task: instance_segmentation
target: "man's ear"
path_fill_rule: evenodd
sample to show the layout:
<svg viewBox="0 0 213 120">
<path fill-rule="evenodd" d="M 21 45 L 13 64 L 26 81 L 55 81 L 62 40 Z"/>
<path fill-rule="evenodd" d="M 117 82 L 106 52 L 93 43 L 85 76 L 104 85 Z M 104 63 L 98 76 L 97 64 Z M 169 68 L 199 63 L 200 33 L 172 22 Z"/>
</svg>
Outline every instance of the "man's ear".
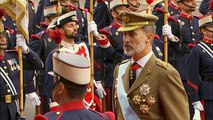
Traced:
<svg viewBox="0 0 213 120">
<path fill-rule="evenodd" d="M 63 35 L 65 32 L 64 28 L 60 27 L 62 28 L 59 28 L 59 30 Z"/>
<path fill-rule="evenodd" d="M 63 94 L 65 87 L 64 89 L 64 84 L 63 83 L 59 83 L 58 87 L 58 91 L 59 95 Z"/>
<path fill-rule="evenodd" d="M 154 33 L 148 33 L 147 36 L 147 40 L 151 42 L 154 38 Z"/>
</svg>

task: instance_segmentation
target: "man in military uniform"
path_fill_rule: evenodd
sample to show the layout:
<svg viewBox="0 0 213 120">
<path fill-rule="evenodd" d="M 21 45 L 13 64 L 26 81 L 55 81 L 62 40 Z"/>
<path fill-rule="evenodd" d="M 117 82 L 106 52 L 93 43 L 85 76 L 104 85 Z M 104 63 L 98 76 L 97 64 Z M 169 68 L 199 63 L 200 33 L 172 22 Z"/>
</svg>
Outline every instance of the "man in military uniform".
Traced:
<svg viewBox="0 0 213 120">
<path fill-rule="evenodd" d="M 96 31 L 98 30 L 93 30 L 94 34 L 94 37 L 95 35 L 97 40 L 99 44 L 99 45 L 102 49 L 104 54 L 104 62 L 105 66 L 104 81 L 107 94 L 107 108 L 108 110 L 112 110 L 111 106 L 112 100 L 112 94 L 113 78 L 113 74 L 115 66 L 123 60 L 129 58 L 129 57 L 124 54 L 123 53 L 123 34 L 117 31 L 121 26 L 122 26 L 121 21 L 118 17 L 119 13 L 126 10 L 127 7 L 129 7 L 129 4 L 120 0 L 114 0 L 110 2 L 111 12 L 114 22 L 109 26 L 105 27 L 105 28 L 100 30 L 100 34 Z M 153 46 L 153 50 L 155 54 L 156 52 L 157 57 L 162 59 L 163 57 L 162 50 L 163 44 L 161 40 L 160 42 L 159 36 L 156 35 L 156 40 L 155 38 L 152 48 Z M 89 22 L 89 28 L 96 28 L 96 27 L 92 25 L 96 23 Z M 157 39 L 158 37 L 158 41 Z"/>
<path fill-rule="evenodd" d="M 28 9 L 29 21 L 28 27 L 29 35 L 30 36 L 33 34 L 35 34 L 35 13 L 34 2 L 33 4 L 32 0 L 28 0 L 28 4 L 26 5 L 28 5 Z"/>
<path fill-rule="evenodd" d="M 90 64 L 90 60 L 82 56 L 75 54 L 66 53 L 58 51 L 58 52 L 54 53 L 53 56 L 53 72 L 49 73 L 50 74 L 54 76 L 54 84 L 52 90 L 52 94 L 54 101 L 56 101 L 60 105 L 58 109 L 54 111 L 48 113 L 44 116 L 38 115 L 40 116 L 35 116 L 35 120 L 40 120 L 45 119 L 54 120 L 58 119 L 63 120 L 73 119 L 90 120 L 115 120 L 115 116 L 111 111 L 106 114 L 99 113 L 90 109 L 87 109 L 84 104 L 83 100 L 86 93 L 87 93 L 87 89 L 90 82 L 90 73 L 91 69 Z"/>
<path fill-rule="evenodd" d="M 213 0 L 202 0 L 202 2 L 200 4 L 199 8 L 199 12 L 203 15 L 205 15 L 211 11 L 213 11 L 212 5 L 213 7 L 212 3 L 213 5 Z"/>
<path fill-rule="evenodd" d="M 1 15 L 0 18 L 0 107 L 0 119 L 3 120 L 17 120 L 20 118 L 19 113 L 19 92 L 20 88 L 19 83 L 19 73 L 20 67 L 18 63 L 19 63 L 18 54 L 16 50 L 4 51 L 7 47 L 7 41 L 6 36 L 7 32 L 4 31 L 4 27 L 1 21 Z M 25 37 L 24 39 L 23 35 L 19 34 L 17 37 L 16 43 L 16 47 L 20 47 L 22 48 L 23 56 L 23 65 L 24 69 L 42 69 L 43 65 L 43 64 L 39 57 L 32 50 L 27 47 Z M 36 104 L 40 104 L 39 102 L 35 100 L 39 100 L 38 96 L 33 92 L 28 94 L 27 95 L 31 98 L 37 102 Z M 2 16 L 2 9 L 0 9 L 0 13 Z"/>
<path fill-rule="evenodd" d="M 96 24 L 97 22 L 97 25 L 98 31 L 111 24 L 112 20 L 109 7 L 110 5 L 109 6 L 109 1 L 112 1 L 110 0 L 94 0 L 93 3 L 94 5 L 96 1 L 96 5 L 97 4 L 94 8 L 94 20 Z M 84 7 L 85 5 L 85 9 L 86 7 L 89 11 L 90 9 L 90 0 L 86 0 L 85 3 Z"/>
<path fill-rule="evenodd" d="M 62 14 L 72 11 L 77 11 L 78 25 L 79 29 L 78 27 L 78 31 L 79 35 L 77 40 L 76 38 L 77 41 L 75 42 L 83 41 L 87 43 L 89 43 L 88 36 L 88 29 L 87 25 L 88 27 L 87 14 L 87 10 L 85 9 L 80 8 L 77 4 L 78 4 L 79 0 L 61 0 L 60 3 L 60 4 L 62 7 Z"/>
<path fill-rule="evenodd" d="M 113 92 L 114 108 L 114 112 L 117 113 L 117 120 L 133 120 L 146 119 L 150 120 L 152 119 L 185 120 L 189 120 L 188 101 L 184 88 L 179 75 L 177 71 L 168 63 L 166 63 L 156 58 L 152 51 L 152 42 L 154 38 L 155 27 L 155 23 L 158 19 L 157 17 L 145 11 L 138 13 L 128 12 L 124 12 L 118 15 L 123 21 L 123 26 L 117 30 L 124 33 L 124 52 L 126 55 L 131 56 L 131 59 L 123 61 L 122 63 L 118 64 L 115 69 L 114 76 L 114 88 Z"/>
<path fill-rule="evenodd" d="M 200 40 L 201 39 L 201 35 L 199 32 L 199 26 L 198 22 L 199 18 L 195 16 L 194 16 L 192 12 L 195 11 L 196 5 L 195 0 L 178 0 L 179 8 L 180 6 L 181 13 L 172 17 L 170 17 L 169 25 L 164 25 L 162 30 L 163 34 L 164 35 L 168 35 L 169 41 L 170 39 L 169 46 L 169 62 L 176 68 L 180 75 L 184 86 L 186 91 L 188 89 L 187 80 L 187 75 L 186 60 L 190 52 L 190 47 L 189 49 L 188 45 L 193 44 Z M 194 110 L 189 98 L 190 105 L 189 103 L 191 117 L 191 120 L 194 115 Z"/>
<path fill-rule="evenodd" d="M 163 3 L 162 7 L 158 7 L 154 9 L 153 10 L 153 14 L 157 16 L 159 19 L 156 23 L 156 34 L 159 34 L 157 35 L 162 36 L 162 27 L 164 24 L 164 6 L 165 6 L 163 2 L 162 5 Z M 178 14 L 180 13 L 180 9 L 178 4 L 177 1 L 178 0 L 171 0 L 171 1 L 168 6 L 168 10 L 169 16 L 173 16 Z"/>
<path fill-rule="evenodd" d="M 76 43 L 75 40 L 76 38 L 77 40 L 78 32 L 77 24 L 78 26 L 77 19 L 77 12 L 75 11 L 71 11 L 57 18 L 57 20 L 52 22 L 49 27 L 57 31 L 57 30 L 59 31 L 58 33 L 63 36 L 59 43 L 61 47 L 60 47 L 59 51 L 68 53 L 73 54 L 77 54 L 82 56 L 88 59 L 90 59 L 89 52 L 86 44 L 83 42 Z M 93 108 L 97 106 L 100 108 L 100 103 L 99 99 L 95 96 L 93 101 L 91 87 L 89 84 L 87 91 L 87 93 L 84 99 L 84 102 L 87 107 Z M 53 66 L 52 57 L 53 53 L 58 52 L 55 50 L 53 50 L 48 56 L 46 63 L 45 69 L 46 73 L 53 70 Z M 48 94 L 51 95 L 51 91 L 53 84 L 53 77 L 47 74 L 46 81 L 48 84 L 47 88 L 48 90 Z M 57 105 L 53 103 L 55 102 L 51 103 L 50 105 Z"/>
<path fill-rule="evenodd" d="M 54 18 L 58 16 L 56 5 L 57 5 L 57 2 L 45 2 L 44 9 L 44 14 L 45 20 L 42 24 L 46 29 L 44 30 L 35 35 L 35 34 L 31 36 L 31 40 L 29 46 L 32 50 L 36 52 L 42 60 L 44 64 L 48 55 L 52 50 L 56 48 L 56 44 L 55 41 L 50 38 L 48 33 L 47 30 L 48 25 Z M 49 103 L 49 100 L 47 99 L 46 86 L 47 83 L 45 81 L 45 71 L 44 69 L 42 70 L 37 70 L 35 75 L 35 72 L 36 71 L 24 71 L 24 75 L 25 79 L 29 81 L 33 81 L 33 77 L 35 76 L 36 78 L 36 87 L 39 92 L 38 91 L 41 100 L 40 111 L 40 113 L 44 114 L 49 111 L 50 111 L 48 103 Z"/>
<path fill-rule="evenodd" d="M 35 12 L 35 34 L 40 32 L 41 31 L 40 22 L 43 21 L 44 21 L 43 12 L 43 11 L 45 0 L 40 0 L 37 6 L 37 10 Z"/>
<path fill-rule="evenodd" d="M 199 20 L 199 25 L 203 36 L 203 40 L 198 43 L 191 51 L 188 58 L 187 62 L 188 70 L 188 78 L 187 82 L 189 86 L 188 93 L 192 103 L 193 107 L 201 112 L 201 120 L 211 120 L 213 117 L 213 110 L 212 112 L 213 104 L 213 75 L 213 36 L 213 14 L 212 14 L 205 16 Z"/>
</svg>

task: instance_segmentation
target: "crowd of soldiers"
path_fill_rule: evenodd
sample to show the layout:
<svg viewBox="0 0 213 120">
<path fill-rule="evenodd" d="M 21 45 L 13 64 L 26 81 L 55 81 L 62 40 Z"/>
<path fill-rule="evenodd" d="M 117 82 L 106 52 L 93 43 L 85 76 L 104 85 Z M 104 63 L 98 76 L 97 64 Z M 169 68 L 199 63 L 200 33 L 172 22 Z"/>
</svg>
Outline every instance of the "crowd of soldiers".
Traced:
<svg viewBox="0 0 213 120">
<path fill-rule="evenodd" d="M 163 0 L 155 2 L 152 10 L 148 7 L 149 3 L 143 7 L 140 0 L 93 0 L 94 13 L 92 21 L 88 19 L 90 15 L 90 0 L 85 1 L 84 8 L 80 8 L 79 0 L 40 0 L 35 12 L 34 3 L 30 0 L 28 0 L 29 27 L 28 25 L 30 41 L 27 43 L 23 35 L 17 32 L 17 28 L 14 20 L 8 15 L 0 16 L 0 119 L 5 120 L 20 120 L 19 109 L 19 69 L 18 58 L 16 48 L 21 47 L 23 51 L 24 79 L 24 92 L 38 108 L 36 120 L 48 119 L 52 120 L 59 119 L 107 119 L 130 120 L 146 119 L 150 120 L 154 119 L 177 120 L 192 120 L 196 110 L 200 111 L 200 116 L 202 120 L 209 120 L 213 118 L 213 26 L 213 0 L 202 0 L 199 9 L 202 16 L 198 16 L 192 15 L 196 8 L 195 0 L 169 0 L 168 9 L 168 24 L 164 24 L 165 5 Z M 94 66 L 90 66 L 90 55 L 92 51 L 88 48 L 94 47 Z M 168 51 L 164 52 L 164 36 L 168 36 Z M 94 67 L 94 80 L 90 80 L 90 67 Z M 168 63 L 163 62 L 165 54 L 168 54 Z M 93 35 L 94 43 L 91 43 L 90 33 Z M 94 83 L 95 90 L 91 91 Z"/>
</svg>

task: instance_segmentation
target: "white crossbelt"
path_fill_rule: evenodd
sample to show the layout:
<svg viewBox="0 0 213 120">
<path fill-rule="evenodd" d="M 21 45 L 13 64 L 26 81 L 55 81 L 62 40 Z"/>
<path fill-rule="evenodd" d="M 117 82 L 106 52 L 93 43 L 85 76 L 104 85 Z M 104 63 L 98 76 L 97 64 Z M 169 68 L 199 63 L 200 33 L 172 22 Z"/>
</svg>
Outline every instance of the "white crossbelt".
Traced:
<svg viewBox="0 0 213 120">
<path fill-rule="evenodd" d="M 127 94 L 124 89 L 122 77 L 124 75 L 125 71 L 125 70 L 127 67 L 129 63 L 128 61 L 127 63 L 120 65 L 118 71 L 118 78 L 117 89 L 118 101 L 119 101 L 123 116 L 125 120 L 140 120 L 140 119 L 133 110 L 129 104 L 127 97 Z"/>
</svg>

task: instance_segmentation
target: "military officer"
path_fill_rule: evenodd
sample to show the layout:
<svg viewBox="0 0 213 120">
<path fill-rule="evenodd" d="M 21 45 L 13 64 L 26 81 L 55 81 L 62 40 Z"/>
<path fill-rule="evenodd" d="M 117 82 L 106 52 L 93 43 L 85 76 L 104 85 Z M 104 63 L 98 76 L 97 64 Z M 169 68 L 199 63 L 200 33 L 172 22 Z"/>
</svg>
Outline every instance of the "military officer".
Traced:
<svg viewBox="0 0 213 120">
<path fill-rule="evenodd" d="M 40 22 L 44 21 L 44 17 L 43 13 L 44 15 L 43 11 L 45 2 L 45 0 L 40 0 L 37 7 L 37 11 L 35 13 L 35 34 L 40 33 L 38 32 L 42 31 L 40 24 Z"/>
<path fill-rule="evenodd" d="M 162 7 L 157 7 L 154 9 L 153 10 L 153 14 L 157 16 L 159 19 L 156 23 L 156 28 L 157 26 L 156 30 L 156 34 L 159 34 L 157 35 L 162 36 L 162 27 L 164 24 L 164 6 L 166 5 L 162 5 Z M 179 6 L 177 2 L 177 0 L 171 0 L 170 4 L 169 2 L 168 10 L 169 16 L 173 16 L 178 14 L 180 13 L 180 9 Z"/>
<path fill-rule="evenodd" d="M 178 0 L 178 2 L 181 12 L 180 14 L 169 18 L 170 19 L 169 23 L 171 26 L 172 31 L 170 31 L 170 26 L 168 25 L 164 25 L 163 28 L 163 35 L 168 35 L 168 37 L 171 41 L 169 43 L 169 62 L 176 68 L 180 75 L 185 88 L 186 91 L 188 89 L 187 80 L 187 75 L 186 60 L 189 54 L 190 50 L 190 47 L 189 49 L 188 44 L 193 44 L 200 40 L 201 39 L 201 35 L 199 32 L 199 26 L 198 22 L 199 18 L 195 16 L 194 16 L 192 12 L 195 11 L 196 5 L 195 0 Z M 190 103 L 190 114 L 191 120 L 194 115 L 194 111 L 193 107 Z M 189 101 L 190 102 L 190 98 Z"/>
<path fill-rule="evenodd" d="M 35 34 L 35 9 L 34 4 L 32 0 L 28 0 L 28 11 L 29 19 L 29 23 L 28 27 L 29 35 L 30 36 L 33 34 Z"/>
<path fill-rule="evenodd" d="M 124 44 L 124 53 L 129 56 L 131 56 L 131 59 L 126 60 L 116 66 L 114 74 L 114 88 L 113 92 L 114 108 L 114 112 L 117 113 L 117 120 L 135 120 L 146 119 L 150 120 L 152 119 L 185 120 L 189 120 L 188 101 L 184 88 L 179 75 L 177 71 L 168 63 L 166 63 L 156 58 L 152 51 L 152 42 L 154 38 L 155 23 L 158 19 L 157 17 L 145 11 L 138 13 L 128 12 L 124 12 L 118 15 L 123 21 L 123 26 L 118 29 L 118 31 L 123 32 L 124 38 L 123 40 Z"/>
<path fill-rule="evenodd" d="M 98 30 L 102 29 L 107 26 L 111 24 L 112 20 L 109 7 L 110 6 L 109 4 L 109 0 L 95 0 L 93 1 L 95 5 L 95 1 L 97 1 L 96 5 L 97 4 L 94 9 L 94 20 L 96 24 L 97 22 L 97 26 Z M 84 4 L 85 8 L 88 8 L 86 9 L 90 10 L 89 4 L 90 6 L 90 0 L 86 0 L 85 5 Z"/>
<path fill-rule="evenodd" d="M 191 51 L 188 58 L 187 62 L 188 70 L 188 80 L 187 82 L 189 86 L 189 90 L 187 91 L 191 99 L 192 104 L 195 109 L 200 111 L 201 113 L 201 120 L 211 120 L 213 117 L 213 113 L 212 109 L 213 107 L 213 90 L 212 92 L 213 86 L 213 37 L 212 39 L 213 33 L 213 21 L 212 23 L 213 14 L 211 14 L 205 16 L 199 20 L 199 25 L 203 36 L 203 40 L 198 43 Z"/>
<path fill-rule="evenodd" d="M 104 80 L 105 88 L 107 92 L 106 100 L 107 106 L 106 104 L 107 110 L 112 110 L 112 95 L 113 75 L 113 71 L 116 65 L 117 64 L 122 61 L 123 53 L 123 38 L 122 33 L 118 33 L 117 30 L 120 26 L 121 26 L 120 21 L 117 16 L 122 11 L 126 10 L 127 6 L 130 6 L 125 2 L 120 1 L 122 0 L 114 0 L 110 2 L 110 8 L 112 17 L 113 15 L 114 22 L 110 25 L 100 30 L 101 35 L 97 30 L 97 27 L 94 21 L 89 23 L 89 27 L 94 34 L 100 47 L 103 48 L 103 57 L 105 66 L 104 69 Z M 98 94 L 105 94 L 103 93 L 102 92 Z"/>
<path fill-rule="evenodd" d="M 7 41 L 6 36 L 7 32 L 4 31 L 4 27 L 1 21 L 1 15 L 0 17 L 0 107 L 0 119 L 3 120 L 18 120 L 20 116 L 19 115 L 19 89 L 20 91 L 19 84 L 19 73 L 20 67 L 18 63 L 18 54 L 16 50 L 4 51 L 7 47 Z M 26 44 L 26 41 L 23 35 L 18 34 L 20 35 L 17 35 L 16 45 L 17 47 L 21 47 L 23 52 L 23 65 L 24 69 L 42 69 L 43 65 L 43 64 L 39 57 L 30 49 L 28 47 Z M 35 92 L 34 92 L 26 94 L 36 102 L 36 104 L 41 104 L 38 102 L 40 102 L 38 97 Z M 0 13 L 2 16 L 2 9 L 0 9 Z"/>
<path fill-rule="evenodd" d="M 33 34 L 31 37 L 31 41 L 29 45 L 30 48 L 37 53 L 40 58 L 42 59 L 42 60 L 44 64 L 48 55 L 52 50 L 56 48 L 56 44 L 54 40 L 51 39 L 47 31 L 47 29 L 46 31 L 48 25 L 54 18 L 58 16 L 56 4 L 53 2 L 47 2 L 46 0 L 44 7 L 44 13 L 45 21 L 43 22 L 42 23 L 45 28 L 46 25 L 46 29 L 42 31 L 36 34 L 37 35 Z M 42 70 L 37 70 L 35 75 L 35 71 L 28 71 L 30 70 L 24 71 L 24 76 L 26 80 L 31 81 L 32 81 L 34 76 L 36 77 L 36 87 L 39 92 L 39 95 L 41 98 L 40 113 L 44 114 L 49 111 L 50 111 L 49 104 L 48 106 L 49 101 L 47 96 L 46 89 L 45 75 L 45 71 L 44 69 Z"/>
<path fill-rule="evenodd" d="M 107 108 L 108 110 L 112 110 L 112 108 L 110 108 L 111 104 L 112 95 L 113 77 L 113 72 L 116 65 L 123 60 L 130 57 L 123 54 L 123 34 L 117 31 L 121 26 L 122 26 L 121 21 L 118 17 L 118 14 L 123 11 L 125 11 L 128 6 L 129 8 L 129 5 L 125 2 L 120 1 L 122 0 L 114 0 L 110 2 L 111 12 L 111 14 L 113 17 L 114 22 L 109 26 L 105 27 L 105 28 L 100 30 L 100 34 L 94 30 L 94 35 L 95 35 L 98 42 L 103 51 L 104 55 L 105 65 L 104 81 L 107 94 Z M 163 57 L 162 51 L 163 45 L 162 40 L 161 42 L 158 35 L 155 36 L 156 39 L 154 40 L 153 49 L 154 53 L 156 53 L 157 57 L 158 57 L 162 59 Z"/>
<path fill-rule="evenodd" d="M 61 51 L 73 54 L 77 54 L 83 56 L 88 59 L 90 59 L 89 54 L 89 52 L 86 44 L 83 42 L 76 43 L 75 40 L 77 38 L 78 34 L 78 30 L 77 25 L 78 25 L 77 20 L 77 15 L 76 17 L 77 12 L 75 11 L 71 11 L 57 18 L 57 20 L 52 22 L 49 26 L 53 29 L 60 32 L 56 32 L 60 34 L 55 36 L 57 36 L 61 35 L 63 39 L 61 39 L 59 43 L 61 47 L 59 50 L 60 51 Z M 93 108 L 97 106 L 100 108 L 100 103 L 99 99 L 95 96 L 93 101 L 91 87 L 92 86 L 88 86 L 87 93 L 84 99 L 84 102 L 87 107 L 89 107 Z M 57 52 L 58 51 L 54 50 L 48 55 L 46 62 L 45 70 L 46 72 L 47 73 L 53 69 L 52 57 L 53 53 Z M 47 75 L 46 80 L 48 84 L 47 89 L 48 89 L 48 93 L 50 96 L 53 83 L 53 77 L 49 75 Z M 51 104 L 53 103 L 49 104 L 52 106 L 53 105 L 55 106 L 56 104 Z"/>
<path fill-rule="evenodd" d="M 115 116 L 112 112 L 108 112 L 108 114 L 103 114 L 86 108 L 84 104 L 83 99 L 85 95 L 87 92 L 87 88 L 90 82 L 90 73 L 91 69 L 90 66 L 90 60 L 82 56 L 75 54 L 65 53 L 60 51 L 53 54 L 53 72 L 55 73 L 48 73 L 54 76 L 54 84 L 52 90 L 52 94 L 54 101 L 56 101 L 60 105 L 58 109 L 54 111 L 48 113 L 43 116 L 37 116 L 36 115 L 35 120 L 47 119 L 54 120 L 58 119 L 63 120 L 73 119 L 90 120 L 107 120 L 105 119 L 115 120 Z M 110 115 L 109 117 L 106 115 Z"/>
<path fill-rule="evenodd" d="M 85 9 L 80 8 L 78 5 L 79 0 L 62 0 L 61 2 L 60 0 L 60 4 L 62 7 L 62 12 L 63 14 L 71 11 L 77 11 L 78 25 L 79 29 L 78 30 L 79 33 L 78 38 L 76 42 L 83 41 L 87 43 L 89 43 L 88 38 L 88 29 L 87 25 L 88 27 L 87 14 L 87 10 Z"/>
<path fill-rule="evenodd" d="M 10 49 L 14 49 L 15 45 L 16 47 L 16 43 L 15 40 L 16 42 L 16 37 L 17 29 L 14 19 L 13 20 L 10 16 L 6 15 L 2 17 L 2 23 L 4 24 L 4 28 L 5 27 L 7 32 L 11 34 L 8 34 L 10 39 L 9 38 L 7 42 L 8 44 L 7 49 L 9 50 Z"/>
<path fill-rule="evenodd" d="M 212 0 L 202 0 L 199 7 L 199 12 L 203 15 L 205 15 L 211 11 L 212 11 L 213 8 L 209 6 L 212 6 L 213 2 Z"/>
</svg>

